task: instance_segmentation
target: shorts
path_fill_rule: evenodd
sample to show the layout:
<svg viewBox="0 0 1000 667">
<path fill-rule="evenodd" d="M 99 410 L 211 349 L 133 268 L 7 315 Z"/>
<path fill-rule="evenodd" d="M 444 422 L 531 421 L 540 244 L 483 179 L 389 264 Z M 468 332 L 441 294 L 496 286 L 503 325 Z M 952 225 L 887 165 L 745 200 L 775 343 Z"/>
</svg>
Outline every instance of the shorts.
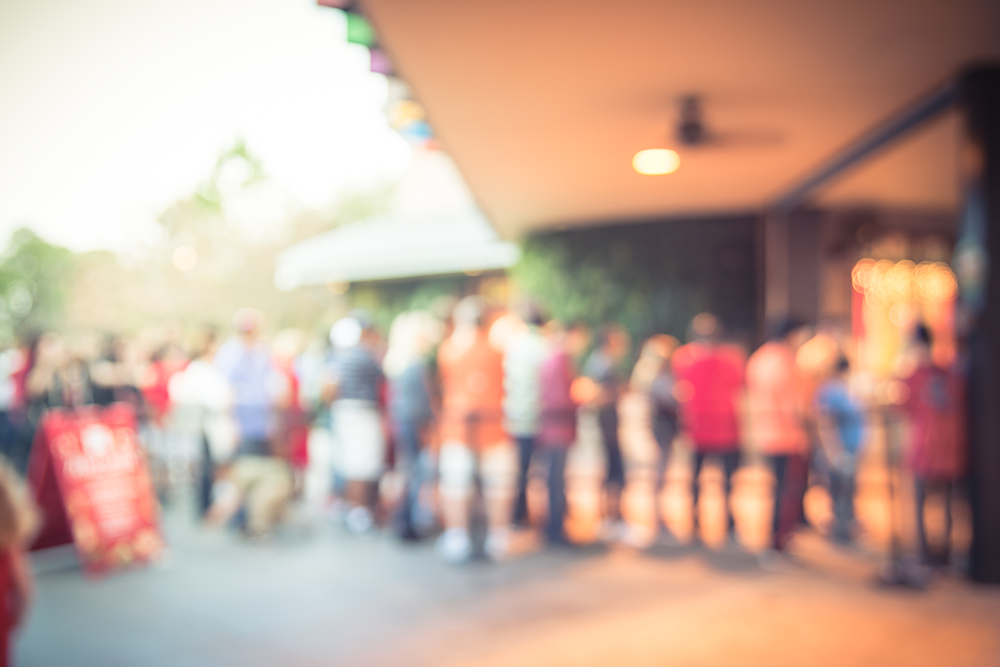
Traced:
<svg viewBox="0 0 1000 667">
<path fill-rule="evenodd" d="M 484 497 L 513 496 L 517 479 L 518 455 L 516 448 L 508 441 L 497 443 L 480 451 L 476 451 L 462 443 L 454 441 L 444 442 L 440 450 L 439 459 L 440 493 L 445 497 L 462 499 L 472 494 L 477 471 L 482 482 Z"/>
<path fill-rule="evenodd" d="M 337 442 L 339 451 L 336 467 L 342 477 L 351 481 L 377 481 L 383 472 L 386 453 L 386 440 L 381 417 L 377 404 L 371 401 L 343 399 L 334 402 L 332 407 L 333 435 Z"/>
</svg>

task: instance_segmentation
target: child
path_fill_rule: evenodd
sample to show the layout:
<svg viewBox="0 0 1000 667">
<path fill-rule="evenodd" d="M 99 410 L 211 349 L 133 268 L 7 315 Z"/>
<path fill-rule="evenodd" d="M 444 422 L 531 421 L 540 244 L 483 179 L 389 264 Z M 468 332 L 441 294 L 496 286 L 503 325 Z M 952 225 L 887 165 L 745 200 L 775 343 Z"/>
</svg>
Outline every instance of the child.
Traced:
<svg viewBox="0 0 1000 667">
<path fill-rule="evenodd" d="M 846 358 L 841 357 L 832 376 L 819 385 L 814 398 L 814 408 L 817 418 L 819 437 L 824 452 L 830 464 L 830 477 L 829 488 L 834 510 L 834 522 L 830 537 L 836 542 L 849 543 L 854 539 L 854 499 L 856 472 L 860 453 L 864 440 L 865 425 L 863 407 L 851 394 L 848 384 L 850 373 L 850 364 Z"/>
<path fill-rule="evenodd" d="M 0 597 L 0 667 L 7 667 L 10 663 L 10 633 L 22 620 L 32 598 L 33 582 L 25 553 L 25 549 L 33 536 L 37 522 L 35 509 L 27 494 L 24 486 L 8 463 L 0 460 Z"/>
</svg>

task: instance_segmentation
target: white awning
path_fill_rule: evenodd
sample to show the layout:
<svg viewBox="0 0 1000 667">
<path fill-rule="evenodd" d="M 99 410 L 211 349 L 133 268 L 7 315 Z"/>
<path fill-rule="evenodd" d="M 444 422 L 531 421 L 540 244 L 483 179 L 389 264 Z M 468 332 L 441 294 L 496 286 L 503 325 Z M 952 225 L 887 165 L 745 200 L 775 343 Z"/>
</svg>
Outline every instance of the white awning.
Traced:
<svg viewBox="0 0 1000 667">
<path fill-rule="evenodd" d="M 520 258 L 520 249 L 515 243 L 503 241 L 476 207 L 461 210 L 416 217 L 388 215 L 359 220 L 290 246 L 278 257 L 274 281 L 277 288 L 285 292 L 303 286 L 448 274 L 509 268 Z"/>
</svg>

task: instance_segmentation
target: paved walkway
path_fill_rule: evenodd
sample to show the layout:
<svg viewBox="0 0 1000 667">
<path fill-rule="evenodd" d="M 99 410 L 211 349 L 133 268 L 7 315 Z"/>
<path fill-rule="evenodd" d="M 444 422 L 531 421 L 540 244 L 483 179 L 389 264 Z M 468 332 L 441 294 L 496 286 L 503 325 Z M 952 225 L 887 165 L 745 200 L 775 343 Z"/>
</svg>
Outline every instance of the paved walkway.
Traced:
<svg viewBox="0 0 1000 667">
<path fill-rule="evenodd" d="M 778 573 L 761 571 L 751 553 L 675 546 L 642 551 L 594 546 L 571 550 L 529 553 L 502 565 L 475 562 L 458 568 L 441 564 L 430 545 L 403 546 L 386 537 L 358 542 L 325 522 L 286 531 L 268 546 L 248 545 L 234 535 L 197 529 L 186 512 L 174 510 L 165 521 L 174 551 L 167 565 L 91 582 L 69 563 L 40 562 L 38 601 L 17 647 L 22 667 L 61 665 L 116 667 L 183 665 L 187 666 L 454 665 L 880 665 L 1000 665 L 1000 589 L 977 587 L 948 577 L 925 592 L 881 589 L 870 584 L 880 559 L 864 553 L 838 551 L 810 532 L 796 538 L 802 564 Z"/>
<path fill-rule="evenodd" d="M 385 536 L 364 542 L 351 538 L 327 520 L 302 516 L 268 545 L 250 545 L 230 533 L 199 529 L 183 506 L 168 511 L 164 522 L 173 553 L 163 565 L 94 582 L 85 580 L 70 557 L 38 559 L 38 600 L 17 646 L 21 667 L 64 665 L 106 667 L 391 665 L 449 667 L 472 665 L 745 665 L 1000 666 L 1000 588 L 976 587 L 948 575 L 922 593 L 873 586 L 890 533 L 886 474 L 875 446 L 859 479 L 857 506 L 864 534 L 859 550 L 835 549 L 814 531 L 797 535 L 792 545 L 802 562 L 778 572 L 764 572 L 749 551 L 722 547 L 724 529 L 720 471 L 710 467 L 703 472 L 702 523 L 708 548 L 658 546 L 644 551 L 594 544 L 570 550 L 534 551 L 532 535 L 519 538 L 520 556 L 498 566 L 480 562 L 452 568 L 439 561 L 430 544 L 402 545 Z M 583 543 L 596 534 L 601 457 L 594 425 L 584 422 L 579 445 L 571 455 L 568 532 Z M 654 515 L 648 467 L 656 451 L 633 403 L 624 403 L 623 437 L 633 469 L 624 508 L 632 524 L 650 526 Z M 735 480 L 734 506 L 740 537 L 750 551 L 767 544 L 771 480 L 767 469 L 750 458 Z M 687 457 L 680 443 L 662 502 L 670 527 L 685 541 L 691 530 L 690 475 Z M 806 495 L 807 515 L 817 527 L 829 521 L 829 501 L 820 487 Z M 968 543 L 968 518 L 961 511 L 953 536 L 960 545 Z M 546 506 L 541 492 L 531 497 L 536 510 Z M 327 482 L 320 478 L 313 486 L 321 500 Z M 317 472 L 330 455 L 316 450 Z M 907 512 L 896 512 L 907 536 Z"/>
</svg>

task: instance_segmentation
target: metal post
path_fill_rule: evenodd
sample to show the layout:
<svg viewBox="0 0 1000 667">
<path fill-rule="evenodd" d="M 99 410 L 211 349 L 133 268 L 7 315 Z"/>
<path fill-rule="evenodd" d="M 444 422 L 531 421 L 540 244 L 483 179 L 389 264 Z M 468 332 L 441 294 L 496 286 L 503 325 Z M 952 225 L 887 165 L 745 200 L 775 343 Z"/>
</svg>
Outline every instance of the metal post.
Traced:
<svg viewBox="0 0 1000 667">
<path fill-rule="evenodd" d="M 967 339 L 970 357 L 968 395 L 968 436 L 970 460 L 969 484 L 973 518 L 973 539 L 970 562 L 970 576 L 980 582 L 1000 583 L 1000 257 L 1000 66 L 988 65 L 968 69 L 960 80 L 959 106 L 965 117 L 966 138 L 963 155 L 966 201 L 954 262 L 961 290 L 961 301 L 967 322 Z"/>
</svg>

